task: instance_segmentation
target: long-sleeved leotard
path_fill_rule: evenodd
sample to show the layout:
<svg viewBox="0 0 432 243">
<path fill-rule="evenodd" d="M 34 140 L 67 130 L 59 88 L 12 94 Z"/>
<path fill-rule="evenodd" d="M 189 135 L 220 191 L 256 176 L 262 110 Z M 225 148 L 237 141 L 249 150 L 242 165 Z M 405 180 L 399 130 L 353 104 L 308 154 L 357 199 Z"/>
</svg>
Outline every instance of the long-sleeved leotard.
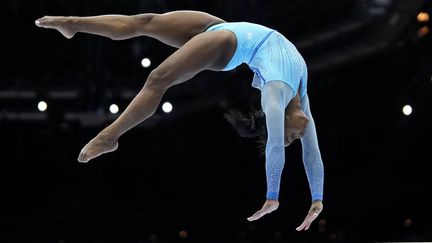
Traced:
<svg viewBox="0 0 432 243">
<path fill-rule="evenodd" d="M 268 134 L 265 153 L 266 161 L 267 195 L 267 199 L 278 199 L 280 186 L 281 176 L 285 161 L 284 132 L 285 107 L 293 96 L 293 91 L 286 83 L 279 81 L 272 81 L 265 84 L 261 91 L 262 96 L 261 100 L 261 104 L 266 117 L 267 132 Z M 303 152 L 303 160 L 312 196 L 312 200 L 323 200 L 323 184 L 324 176 L 323 165 L 318 145 L 317 136 L 314 123 L 309 104 L 308 96 L 306 94 L 301 100 L 302 109 L 309 119 L 304 135 L 301 139 Z"/>
<path fill-rule="evenodd" d="M 304 60 L 293 44 L 278 32 L 264 26 L 245 22 L 238 23 L 224 23 L 211 26 L 207 31 L 229 30 L 237 36 L 237 46 L 235 54 L 224 69 L 224 71 L 232 70 L 242 63 L 246 63 L 255 74 L 252 86 L 261 90 L 262 98 L 261 103 L 266 116 L 268 136 L 266 147 L 267 199 L 277 199 L 279 194 L 280 180 L 285 160 L 284 137 L 284 126 L 285 108 L 295 93 L 300 92 L 303 112 L 308 116 L 309 121 L 302 139 L 304 163 L 310 186 L 313 200 L 323 199 L 323 168 L 315 130 L 315 126 L 310 111 L 306 92 L 307 86 L 307 68 Z"/>
</svg>

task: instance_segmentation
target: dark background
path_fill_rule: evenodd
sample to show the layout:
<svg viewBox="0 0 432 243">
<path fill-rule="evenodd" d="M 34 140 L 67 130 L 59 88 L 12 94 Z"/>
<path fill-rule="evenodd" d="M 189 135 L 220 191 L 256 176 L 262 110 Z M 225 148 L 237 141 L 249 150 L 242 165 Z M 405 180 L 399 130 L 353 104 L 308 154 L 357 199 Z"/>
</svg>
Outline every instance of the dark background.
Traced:
<svg viewBox="0 0 432 243">
<path fill-rule="evenodd" d="M 421 11 L 432 13 L 432 2 L 423 0 L 278 0 L 204 1 L 196 0 L 64 1 L 23 1 L 3 0 L 0 4 L 2 11 L 0 18 L 0 135 L 1 139 L 0 174 L 0 242 L 294 242 L 327 241 L 331 242 L 376 241 L 432 241 L 430 178 L 432 75 L 431 35 L 419 35 L 420 28 L 431 24 L 417 22 L 417 14 Z M 83 16 L 113 13 L 121 14 L 158 13 L 181 9 L 204 10 L 228 21 L 252 21 L 275 28 L 293 42 L 303 54 L 309 67 L 309 95 L 318 133 L 325 170 L 325 188 L 324 211 L 308 232 L 296 232 L 310 206 L 310 194 L 301 159 L 301 146 L 298 141 L 288 148 L 280 199 L 281 205 L 277 211 L 252 224 L 245 219 L 262 206 L 265 199 L 265 182 L 264 159 L 260 154 L 257 141 L 240 138 L 223 118 L 223 113 L 230 109 L 249 109 L 251 104 L 259 105 L 259 91 L 250 87 L 252 73 L 244 66 L 230 72 L 204 72 L 185 84 L 171 88 L 162 101 L 170 101 L 175 108 L 167 115 L 159 109 L 157 114 L 122 137 L 118 151 L 98 158 L 88 164 L 79 164 L 76 160 L 81 147 L 118 116 L 108 113 L 109 104 L 116 103 L 123 110 L 144 83 L 147 74 L 175 50 L 152 39 L 144 37 L 121 41 L 83 34 L 68 40 L 55 31 L 36 28 L 33 20 L 45 15 L 66 15 Z M 140 66 L 142 57 L 149 57 L 153 64 L 148 70 Z M 37 104 L 42 99 L 49 104 L 46 112 L 37 111 Z M 414 112 L 409 116 L 402 115 L 402 106 L 410 104 Z M 187 237 L 180 238 L 179 231 L 187 232 Z"/>
</svg>

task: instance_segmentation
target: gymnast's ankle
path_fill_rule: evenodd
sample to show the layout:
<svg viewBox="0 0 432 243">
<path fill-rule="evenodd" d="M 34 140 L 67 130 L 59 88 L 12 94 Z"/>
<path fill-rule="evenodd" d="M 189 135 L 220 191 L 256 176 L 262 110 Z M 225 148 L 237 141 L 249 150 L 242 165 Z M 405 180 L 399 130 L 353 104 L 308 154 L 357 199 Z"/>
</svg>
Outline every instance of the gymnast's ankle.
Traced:
<svg viewBox="0 0 432 243">
<path fill-rule="evenodd" d="M 119 136 L 115 136 L 110 132 L 105 129 L 106 130 L 103 130 L 96 136 L 100 139 L 104 141 L 109 144 L 114 144 L 118 142 Z"/>
</svg>

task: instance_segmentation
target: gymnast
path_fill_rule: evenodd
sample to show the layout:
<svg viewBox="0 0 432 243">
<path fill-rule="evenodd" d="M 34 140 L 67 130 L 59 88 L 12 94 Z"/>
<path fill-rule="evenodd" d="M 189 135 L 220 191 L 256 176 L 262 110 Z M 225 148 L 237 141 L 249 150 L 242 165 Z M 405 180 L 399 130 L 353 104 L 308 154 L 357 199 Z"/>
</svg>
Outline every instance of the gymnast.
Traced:
<svg viewBox="0 0 432 243">
<path fill-rule="evenodd" d="M 118 147 L 118 140 L 123 134 L 155 113 L 163 95 L 170 87 L 187 81 L 203 70 L 222 71 L 231 70 L 245 62 L 254 73 L 252 86 L 261 90 L 261 100 L 262 112 L 257 112 L 247 117 L 242 117 L 236 113 L 226 117 L 242 136 L 266 135 L 266 145 L 265 149 L 267 192 L 263 207 L 247 219 L 252 222 L 277 209 L 281 176 L 285 160 L 285 148 L 296 139 L 301 139 L 304 165 L 311 192 L 311 206 L 302 224 L 295 229 L 298 231 L 307 230 L 322 210 L 324 170 L 318 144 L 314 121 L 311 114 L 307 92 L 307 68 L 304 60 L 294 45 L 278 32 L 261 25 L 245 22 L 227 22 L 219 18 L 203 12 L 193 11 L 175 11 L 162 14 L 147 13 L 129 16 L 123 15 L 106 15 L 87 17 L 58 17 L 46 16 L 36 20 L 35 24 L 39 27 L 56 29 L 65 37 L 69 39 L 79 32 L 99 35 L 115 40 L 122 40 L 142 36 L 151 37 L 178 49 L 149 74 L 143 87 L 120 116 L 84 146 L 78 157 L 79 162 L 86 162 L 104 153 L 115 151 Z"/>
</svg>

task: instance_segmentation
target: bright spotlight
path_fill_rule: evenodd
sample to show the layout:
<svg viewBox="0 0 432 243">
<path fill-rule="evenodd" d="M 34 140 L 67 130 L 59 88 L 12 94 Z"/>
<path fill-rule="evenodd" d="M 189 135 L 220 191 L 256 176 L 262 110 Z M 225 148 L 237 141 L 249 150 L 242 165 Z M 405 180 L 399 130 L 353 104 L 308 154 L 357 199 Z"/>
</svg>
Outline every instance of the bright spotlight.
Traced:
<svg viewBox="0 0 432 243">
<path fill-rule="evenodd" d="M 44 101 L 40 101 L 38 104 L 38 110 L 42 112 L 46 111 L 47 109 L 47 103 Z"/>
<path fill-rule="evenodd" d="M 405 105 L 402 110 L 403 114 L 407 116 L 411 115 L 412 113 L 412 107 L 409 105 Z"/>
<path fill-rule="evenodd" d="M 151 64 L 151 60 L 148 58 L 143 58 L 141 62 L 141 64 L 144 68 L 148 68 Z"/>
<path fill-rule="evenodd" d="M 420 22 L 427 22 L 429 19 L 429 14 L 425 12 L 420 12 L 417 16 L 417 20 Z"/>
<path fill-rule="evenodd" d="M 114 114 L 118 113 L 119 109 L 119 107 L 115 104 L 111 104 L 109 108 L 110 112 L 113 114 Z"/>
<path fill-rule="evenodd" d="M 165 102 L 162 106 L 162 110 L 166 113 L 170 113 L 172 111 L 173 107 L 171 103 L 169 102 Z"/>
</svg>

